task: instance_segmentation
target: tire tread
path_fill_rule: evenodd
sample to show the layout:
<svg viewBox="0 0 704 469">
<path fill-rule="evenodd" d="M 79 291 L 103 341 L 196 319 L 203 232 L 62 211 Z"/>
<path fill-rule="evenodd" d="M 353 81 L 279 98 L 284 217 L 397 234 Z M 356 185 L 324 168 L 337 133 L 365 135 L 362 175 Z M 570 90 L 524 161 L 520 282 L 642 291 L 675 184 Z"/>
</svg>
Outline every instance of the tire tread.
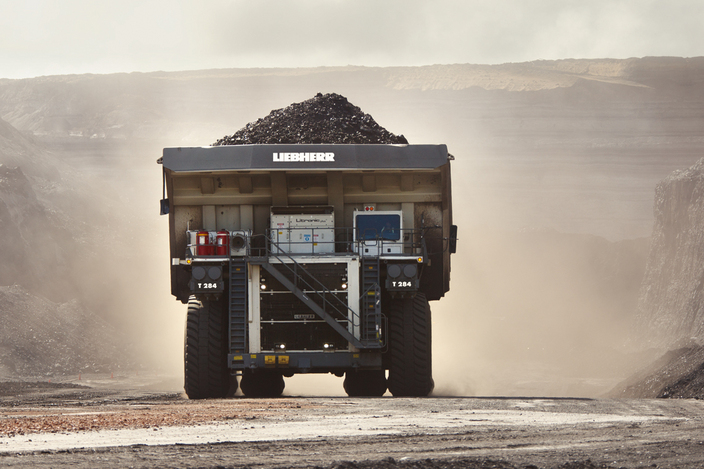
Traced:
<svg viewBox="0 0 704 469">
<path fill-rule="evenodd" d="M 423 397 L 431 393 L 435 385 L 432 378 L 431 321 L 431 314 L 427 299 L 424 294 L 420 293 L 413 298 L 391 300 L 389 323 L 389 350 L 390 358 L 388 387 L 390 392 L 395 396 Z"/>
<path fill-rule="evenodd" d="M 231 381 L 227 364 L 227 350 L 226 331 L 227 319 L 223 300 L 215 301 L 201 301 L 191 297 L 188 304 L 186 324 L 184 355 L 184 389 L 190 399 L 221 398 L 227 395 L 231 385 Z"/>
</svg>

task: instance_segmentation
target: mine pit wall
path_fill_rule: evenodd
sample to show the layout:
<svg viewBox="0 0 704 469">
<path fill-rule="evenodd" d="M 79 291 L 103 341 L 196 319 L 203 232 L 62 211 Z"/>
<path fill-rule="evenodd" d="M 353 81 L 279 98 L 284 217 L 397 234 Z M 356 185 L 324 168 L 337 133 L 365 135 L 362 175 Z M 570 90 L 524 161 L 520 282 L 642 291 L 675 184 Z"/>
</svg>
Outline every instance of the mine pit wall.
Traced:
<svg viewBox="0 0 704 469">
<path fill-rule="evenodd" d="M 704 157 L 693 166 L 685 170 L 676 171 L 661 182 L 656 188 L 654 209 L 655 221 L 651 243 L 651 249 L 641 290 L 636 321 L 639 335 L 650 346 L 668 348 L 688 343 L 693 339 L 704 344 Z"/>
<path fill-rule="evenodd" d="M 334 207 L 336 228 L 352 227 L 354 210 L 363 210 L 365 204 L 376 204 L 376 210 L 393 210 L 402 211 L 404 229 L 419 229 L 422 225 L 439 227 L 426 232 L 430 265 L 425 268 L 420 288 L 430 300 L 438 300 L 449 290 L 450 272 L 450 254 L 447 241 L 452 223 L 450 161 L 437 168 L 404 170 L 280 171 L 234 171 L 213 173 L 175 172 L 165 168 L 168 198 L 170 202 L 170 242 L 172 258 L 183 258 L 187 245 L 186 230 L 252 230 L 254 235 L 264 235 L 269 226 L 270 206 L 305 205 L 329 205 Z M 190 277 L 181 266 L 172 266 L 172 294 L 186 303 Z"/>
</svg>

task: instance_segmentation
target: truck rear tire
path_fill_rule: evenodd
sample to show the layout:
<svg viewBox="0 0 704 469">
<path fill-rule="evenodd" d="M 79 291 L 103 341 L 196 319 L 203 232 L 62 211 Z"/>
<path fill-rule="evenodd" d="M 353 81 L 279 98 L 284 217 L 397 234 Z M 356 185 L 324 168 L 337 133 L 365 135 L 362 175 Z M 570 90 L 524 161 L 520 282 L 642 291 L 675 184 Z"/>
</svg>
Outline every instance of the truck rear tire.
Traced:
<svg viewBox="0 0 704 469">
<path fill-rule="evenodd" d="M 345 373 L 345 378 L 343 384 L 345 392 L 351 397 L 381 397 L 387 391 L 387 383 L 384 370 L 360 370 L 356 371 L 352 370 Z"/>
<path fill-rule="evenodd" d="M 266 370 L 252 370 L 244 370 L 240 384 L 240 388 L 245 396 L 253 398 L 266 397 L 280 397 L 285 387 L 284 379 L 282 374 L 277 372 Z"/>
<path fill-rule="evenodd" d="M 423 397 L 429 395 L 435 386 L 432 376 L 431 323 L 431 311 L 425 295 L 419 292 L 414 298 L 392 299 L 389 310 L 389 368 L 388 389 L 396 397 Z"/>
<path fill-rule="evenodd" d="M 184 358 L 185 368 L 185 380 L 184 389 L 190 399 L 219 398 L 227 397 L 228 391 L 232 392 L 232 387 L 236 385 L 236 379 L 233 385 L 227 365 L 227 334 L 226 301 L 200 301 L 191 296 L 189 300 L 186 325 Z"/>
</svg>

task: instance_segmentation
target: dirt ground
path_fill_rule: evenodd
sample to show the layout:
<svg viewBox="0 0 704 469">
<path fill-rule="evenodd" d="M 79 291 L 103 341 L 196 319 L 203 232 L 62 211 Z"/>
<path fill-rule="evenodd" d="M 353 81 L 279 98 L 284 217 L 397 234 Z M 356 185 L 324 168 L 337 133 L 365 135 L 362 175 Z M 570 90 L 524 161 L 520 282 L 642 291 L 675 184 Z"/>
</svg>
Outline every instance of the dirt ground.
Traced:
<svg viewBox="0 0 704 469">
<path fill-rule="evenodd" d="M 450 397 L 417 399 L 403 398 L 289 397 L 277 399 L 244 399 L 189 401 L 182 394 L 160 390 L 173 387 L 173 383 L 137 378 L 94 379 L 76 383 L 0 382 L 0 465 L 4 467 L 248 467 L 267 468 L 290 467 L 368 468 L 637 468 L 641 467 L 682 468 L 704 467 L 704 402 L 699 400 L 647 399 L 604 399 L 482 398 Z"/>
</svg>

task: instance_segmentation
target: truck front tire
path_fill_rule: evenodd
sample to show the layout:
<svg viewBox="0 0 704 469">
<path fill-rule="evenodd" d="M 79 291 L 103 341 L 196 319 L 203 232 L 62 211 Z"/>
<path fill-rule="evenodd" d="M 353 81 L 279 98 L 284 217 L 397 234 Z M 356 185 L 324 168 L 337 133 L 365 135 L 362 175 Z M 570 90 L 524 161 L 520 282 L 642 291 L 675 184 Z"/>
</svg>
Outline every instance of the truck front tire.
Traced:
<svg viewBox="0 0 704 469">
<path fill-rule="evenodd" d="M 432 375 L 431 324 L 431 311 L 425 295 L 419 292 L 414 298 L 390 299 L 389 318 L 389 367 L 388 390 L 396 397 L 423 397 L 429 395 L 435 386 Z"/>
<path fill-rule="evenodd" d="M 222 299 L 218 301 L 201 301 L 191 297 L 188 304 L 185 339 L 185 380 L 184 389 L 190 399 L 222 398 L 233 392 L 231 386 L 236 386 L 236 379 L 233 385 L 227 365 L 227 329 L 226 302 Z"/>
</svg>

